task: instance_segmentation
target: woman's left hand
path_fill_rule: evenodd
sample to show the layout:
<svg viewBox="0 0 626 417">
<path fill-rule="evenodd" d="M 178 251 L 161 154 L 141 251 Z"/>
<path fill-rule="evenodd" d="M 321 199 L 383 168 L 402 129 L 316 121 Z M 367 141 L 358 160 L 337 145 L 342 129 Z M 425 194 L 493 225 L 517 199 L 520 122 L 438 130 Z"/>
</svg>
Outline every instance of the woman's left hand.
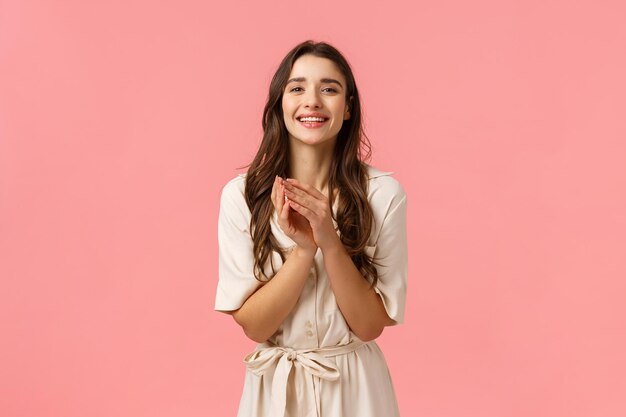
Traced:
<svg viewBox="0 0 626 417">
<path fill-rule="evenodd" d="M 300 182 L 295 179 L 289 178 L 284 182 L 286 195 L 292 208 L 303 216 L 308 220 L 312 230 L 314 239 L 317 245 L 322 251 L 332 248 L 333 246 L 342 244 L 340 239 L 335 229 L 329 205 L 329 199 L 321 192 L 314 187 Z"/>
</svg>

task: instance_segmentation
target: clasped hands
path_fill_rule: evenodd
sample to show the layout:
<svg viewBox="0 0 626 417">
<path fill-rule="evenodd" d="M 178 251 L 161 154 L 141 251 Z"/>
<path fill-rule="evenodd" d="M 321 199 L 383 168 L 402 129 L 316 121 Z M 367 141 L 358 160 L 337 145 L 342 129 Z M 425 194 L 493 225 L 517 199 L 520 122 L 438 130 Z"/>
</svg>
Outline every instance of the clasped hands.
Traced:
<svg viewBox="0 0 626 417">
<path fill-rule="evenodd" d="M 328 197 L 314 187 L 291 178 L 284 180 L 276 175 L 272 189 L 271 198 L 275 209 L 278 215 L 278 223 L 283 232 L 289 237 L 301 248 L 314 253 L 318 247 L 324 250 L 329 249 L 342 244 L 333 224 L 332 214 L 330 210 Z"/>
</svg>

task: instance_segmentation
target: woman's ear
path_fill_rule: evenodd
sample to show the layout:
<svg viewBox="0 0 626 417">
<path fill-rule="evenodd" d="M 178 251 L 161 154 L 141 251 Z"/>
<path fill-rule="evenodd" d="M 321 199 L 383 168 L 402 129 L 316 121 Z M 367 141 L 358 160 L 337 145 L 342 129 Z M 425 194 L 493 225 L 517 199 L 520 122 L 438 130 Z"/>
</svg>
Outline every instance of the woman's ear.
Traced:
<svg viewBox="0 0 626 417">
<path fill-rule="evenodd" d="M 348 103 L 346 105 L 346 109 L 344 113 L 344 120 L 346 120 L 350 118 L 350 112 L 352 109 L 353 96 L 351 96 Z"/>
</svg>

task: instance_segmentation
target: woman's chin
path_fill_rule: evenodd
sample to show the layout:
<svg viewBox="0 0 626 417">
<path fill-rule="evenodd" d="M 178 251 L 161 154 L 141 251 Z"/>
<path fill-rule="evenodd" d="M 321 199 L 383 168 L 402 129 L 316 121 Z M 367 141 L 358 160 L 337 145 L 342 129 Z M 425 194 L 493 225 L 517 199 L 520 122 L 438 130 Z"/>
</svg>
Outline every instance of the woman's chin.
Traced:
<svg viewBox="0 0 626 417">
<path fill-rule="evenodd" d="M 332 138 L 320 137 L 307 137 L 293 138 L 291 139 L 301 144 L 311 146 L 318 146 L 331 143 L 334 143 L 336 136 Z"/>
</svg>

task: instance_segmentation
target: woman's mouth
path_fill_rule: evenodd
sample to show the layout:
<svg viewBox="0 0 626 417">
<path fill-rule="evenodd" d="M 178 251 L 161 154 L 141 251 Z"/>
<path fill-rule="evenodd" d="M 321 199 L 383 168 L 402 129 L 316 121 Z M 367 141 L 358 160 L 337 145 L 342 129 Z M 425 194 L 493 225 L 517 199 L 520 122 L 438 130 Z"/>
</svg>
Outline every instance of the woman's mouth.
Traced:
<svg viewBox="0 0 626 417">
<path fill-rule="evenodd" d="M 323 126 L 326 121 L 328 121 L 328 119 L 326 118 L 314 117 L 304 117 L 297 119 L 300 124 L 305 127 L 310 128 L 317 128 Z"/>
</svg>

